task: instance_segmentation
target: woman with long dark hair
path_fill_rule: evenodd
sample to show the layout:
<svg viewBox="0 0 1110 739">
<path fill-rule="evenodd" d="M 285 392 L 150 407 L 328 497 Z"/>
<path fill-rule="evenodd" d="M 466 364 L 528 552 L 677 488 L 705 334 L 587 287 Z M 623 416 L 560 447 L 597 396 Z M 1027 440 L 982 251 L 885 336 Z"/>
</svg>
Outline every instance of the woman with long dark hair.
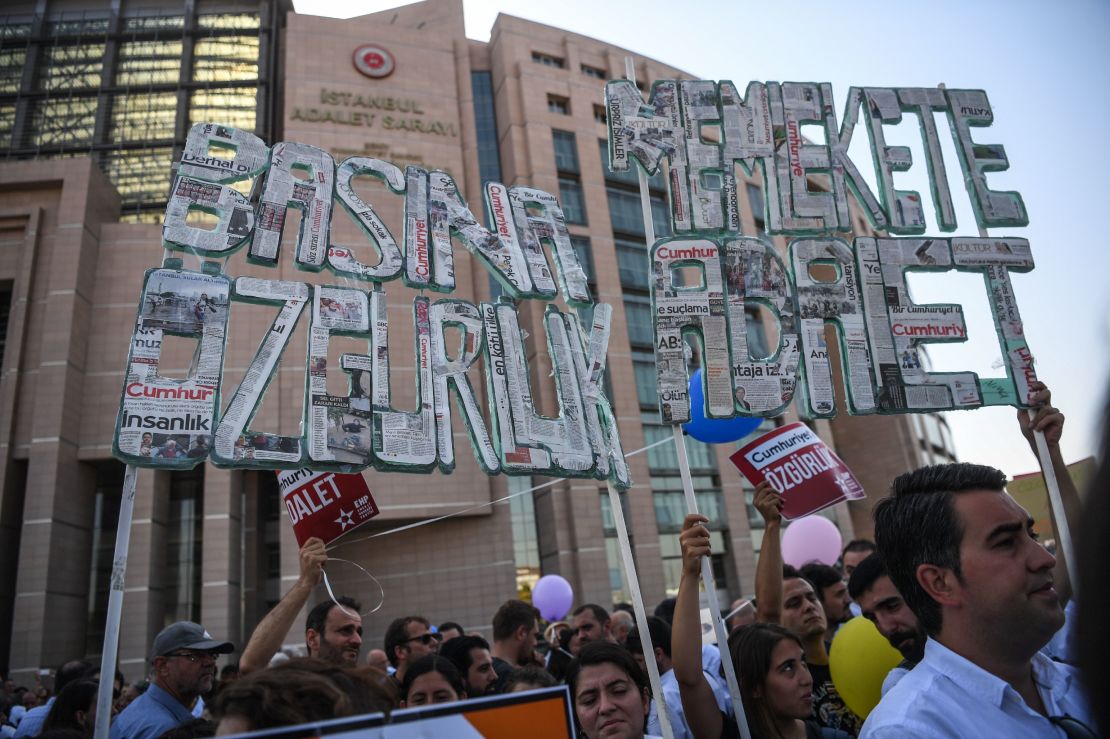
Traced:
<svg viewBox="0 0 1110 739">
<path fill-rule="evenodd" d="M 753 739 L 851 739 L 844 731 L 821 727 L 811 719 L 813 701 L 813 683 L 800 640 L 791 632 L 775 624 L 756 623 L 739 629 L 729 637 L 729 655 L 736 670 L 744 712 Z M 702 671 L 699 590 L 701 557 L 709 555 L 709 536 L 703 516 L 692 514 L 686 517 L 680 539 L 683 565 L 672 630 L 672 666 L 679 685 L 686 719 L 697 739 L 740 736 L 735 713 L 727 715 L 719 709 L 712 690 Z"/>
<path fill-rule="evenodd" d="M 42 727 L 43 732 L 51 730 L 76 730 L 90 737 L 94 734 L 98 683 L 94 680 L 80 680 L 66 685 L 58 695 Z"/>
</svg>

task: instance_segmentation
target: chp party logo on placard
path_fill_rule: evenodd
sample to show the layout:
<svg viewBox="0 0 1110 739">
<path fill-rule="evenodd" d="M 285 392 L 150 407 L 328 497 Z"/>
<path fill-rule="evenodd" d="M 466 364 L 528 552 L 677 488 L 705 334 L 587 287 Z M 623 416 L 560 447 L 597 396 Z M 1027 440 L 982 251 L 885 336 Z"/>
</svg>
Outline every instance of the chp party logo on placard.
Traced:
<svg viewBox="0 0 1110 739">
<path fill-rule="evenodd" d="M 805 423 L 797 422 L 776 429 L 744 446 L 729 458 L 752 484 L 757 485 L 766 479 L 784 498 L 783 518 L 787 520 L 797 519 L 813 513 L 846 499 L 864 499 L 866 495 L 861 484 L 843 461 Z"/>
<path fill-rule="evenodd" d="M 353 63 L 355 67 L 361 74 L 374 79 L 380 79 L 388 76 L 395 70 L 395 61 L 391 53 L 384 48 L 375 44 L 366 44 L 357 48 L 353 54 Z"/>
<path fill-rule="evenodd" d="M 343 474 L 302 469 L 277 472 L 277 477 L 287 512 L 293 525 L 295 536 L 300 547 L 310 538 L 318 537 L 328 544 L 344 534 L 357 528 L 380 513 L 362 474 Z"/>
</svg>

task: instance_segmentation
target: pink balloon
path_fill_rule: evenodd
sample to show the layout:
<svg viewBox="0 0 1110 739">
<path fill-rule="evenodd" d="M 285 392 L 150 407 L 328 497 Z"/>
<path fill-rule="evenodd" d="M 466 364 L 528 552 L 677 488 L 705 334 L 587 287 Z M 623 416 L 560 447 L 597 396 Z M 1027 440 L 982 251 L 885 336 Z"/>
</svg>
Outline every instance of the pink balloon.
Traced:
<svg viewBox="0 0 1110 739">
<path fill-rule="evenodd" d="M 543 618 L 548 621 L 555 621 L 565 616 L 573 604 L 573 591 L 569 583 L 562 577 L 558 575 L 547 575 L 538 580 L 532 591 L 532 604 L 540 613 Z"/>
<path fill-rule="evenodd" d="M 836 525 L 828 519 L 819 515 L 810 515 L 794 521 L 787 526 L 782 538 L 782 552 L 784 562 L 798 568 L 808 563 L 815 561 L 828 565 L 835 565 L 840 555 L 842 544 L 842 536 Z"/>
</svg>

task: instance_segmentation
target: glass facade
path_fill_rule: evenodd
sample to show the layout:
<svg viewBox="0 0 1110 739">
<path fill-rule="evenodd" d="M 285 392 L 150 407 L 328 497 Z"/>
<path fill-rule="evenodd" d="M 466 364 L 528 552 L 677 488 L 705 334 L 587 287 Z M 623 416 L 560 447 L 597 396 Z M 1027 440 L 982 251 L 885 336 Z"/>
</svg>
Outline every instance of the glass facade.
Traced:
<svg viewBox="0 0 1110 739">
<path fill-rule="evenodd" d="M 601 490 L 599 495 L 606 552 L 612 603 L 629 602 L 631 597 L 627 579 L 625 575 L 620 553 L 620 545 L 613 513 L 612 504 L 607 490 Z M 618 493 L 623 516 L 627 525 L 630 516 L 627 492 Z M 635 545 L 631 526 L 627 526 L 630 548 L 634 550 Z"/>
<path fill-rule="evenodd" d="M 201 566 L 202 542 L 204 465 L 191 470 L 170 472 L 170 510 L 167 528 L 168 540 L 165 585 L 165 625 L 181 620 L 200 621 L 202 570 Z"/>
<path fill-rule="evenodd" d="M 54 158 L 92 155 L 121 194 L 123 221 L 160 222 L 170 183 L 170 168 L 193 122 L 215 121 L 251 131 L 269 143 L 275 136 L 277 82 L 270 56 L 279 27 L 291 5 L 287 0 L 263 0 L 257 3 L 229 1 L 216 5 L 187 4 L 155 9 L 124 4 L 101 10 L 48 10 L 45 15 L 0 15 L 0 159 Z"/>
<path fill-rule="evenodd" d="M 89 564 L 88 626 L 86 632 L 86 658 L 98 658 L 102 652 L 116 536 L 125 468 L 123 464 L 113 459 L 96 463 L 94 513 L 92 525 L 92 543 Z"/>
<path fill-rule="evenodd" d="M 475 127 L 478 149 L 479 171 L 483 186 L 489 182 L 501 182 L 502 178 L 491 71 L 473 71 L 471 77 L 474 105 Z"/>
</svg>

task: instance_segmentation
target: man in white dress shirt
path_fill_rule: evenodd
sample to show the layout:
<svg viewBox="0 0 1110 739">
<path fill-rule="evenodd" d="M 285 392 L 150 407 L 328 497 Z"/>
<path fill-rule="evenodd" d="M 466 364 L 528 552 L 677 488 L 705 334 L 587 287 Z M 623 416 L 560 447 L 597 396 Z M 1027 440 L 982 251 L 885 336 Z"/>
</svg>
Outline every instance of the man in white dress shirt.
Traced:
<svg viewBox="0 0 1110 739">
<path fill-rule="evenodd" d="M 1039 653 L 1065 621 L 1052 575 L 1056 559 L 1038 542 L 1031 516 L 1005 492 L 1005 476 L 1000 470 L 972 464 L 949 464 L 923 468 L 901 476 L 892 483 L 891 495 L 874 508 L 876 542 L 891 578 L 929 635 L 923 661 L 886 694 L 866 722 L 861 739 L 887 739 L 895 737 L 974 737 L 1005 739 L 1094 736 L 1091 714 L 1081 691 L 1077 671 Z"/>
</svg>

